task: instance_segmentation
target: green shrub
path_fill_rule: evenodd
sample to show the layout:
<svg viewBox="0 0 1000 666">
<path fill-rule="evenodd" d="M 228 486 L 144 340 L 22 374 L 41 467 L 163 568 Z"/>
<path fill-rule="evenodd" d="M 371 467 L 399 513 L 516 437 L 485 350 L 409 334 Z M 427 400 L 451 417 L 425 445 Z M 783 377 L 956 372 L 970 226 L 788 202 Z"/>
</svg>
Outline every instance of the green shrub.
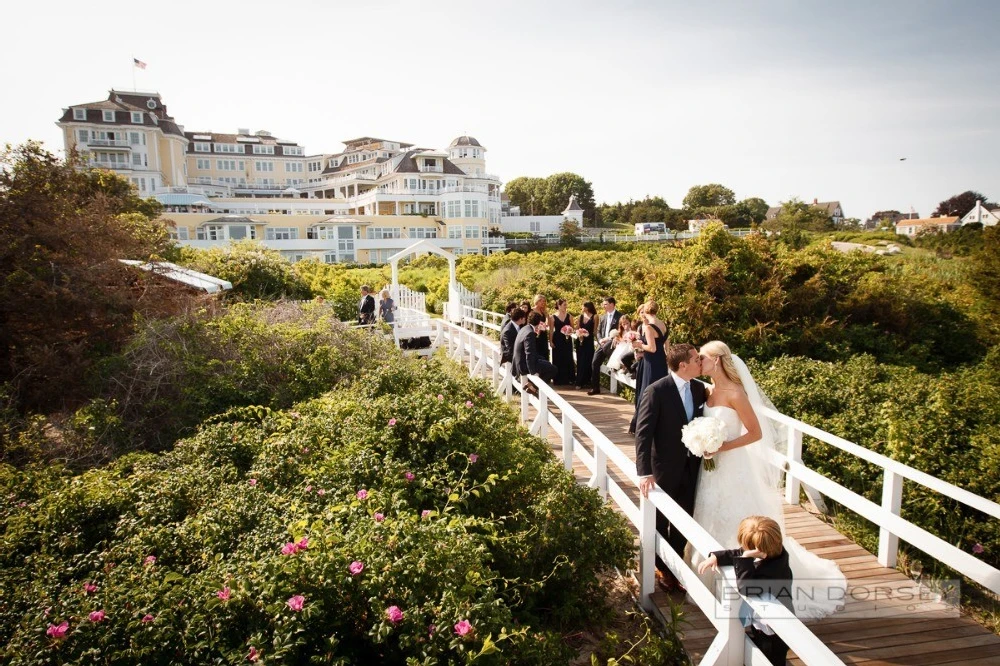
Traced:
<svg viewBox="0 0 1000 666">
<path fill-rule="evenodd" d="M 232 243 L 225 247 L 216 247 L 205 250 L 186 248 L 181 252 L 181 262 L 190 268 L 231 282 L 233 287 L 227 296 L 250 301 L 259 299 L 272 300 L 281 298 L 302 299 L 310 298 L 312 293 L 307 284 L 293 271 L 292 266 L 278 251 L 272 250 L 255 241 L 247 240 Z"/>
</svg>

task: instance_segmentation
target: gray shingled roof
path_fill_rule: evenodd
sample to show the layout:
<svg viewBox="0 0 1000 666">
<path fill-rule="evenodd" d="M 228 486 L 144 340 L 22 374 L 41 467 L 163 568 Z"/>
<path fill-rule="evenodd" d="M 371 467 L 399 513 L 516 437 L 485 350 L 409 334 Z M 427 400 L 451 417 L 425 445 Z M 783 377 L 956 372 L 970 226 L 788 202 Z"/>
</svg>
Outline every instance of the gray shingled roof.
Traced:
<svg viewBox="0 0 1000 666">
<path fill-rule="evenodd" d="M 449 147 L 468 146 L 482 147 L 479 141 L 472 137 L 467 135 L 463 135 L 458 137 L 452 141 Z"/>
</svg>

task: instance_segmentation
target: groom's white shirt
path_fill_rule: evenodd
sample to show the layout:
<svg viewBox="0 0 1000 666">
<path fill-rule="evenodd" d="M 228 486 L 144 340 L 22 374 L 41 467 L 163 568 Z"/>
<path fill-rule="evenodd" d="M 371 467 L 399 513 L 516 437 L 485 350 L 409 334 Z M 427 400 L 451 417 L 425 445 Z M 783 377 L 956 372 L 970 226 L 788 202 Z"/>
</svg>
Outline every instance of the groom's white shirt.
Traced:
<svg viewBox="0 0 1000 666">
<path fill-rule="evenodd" d="M 613 320 L 617 311 L 616 309 L 611 312 L 606 314 L 605 318 L 602 322 L 602 330 L 603 328 L 601 339 L 604 339 L 610 337 L 612 332 L 610 325 Z"/>
<path fill-rule="evenodd" d="M 673 380 L 677 388 L 679 395 L 683 396 L 683 388 L 685 384 L 690 384 L 681 378 L 672 371 L 668 371 L 670 376 Z M 650 477 L 654 475 L 648 475 L 639 477 L 640 480 Z"/>
</svg>

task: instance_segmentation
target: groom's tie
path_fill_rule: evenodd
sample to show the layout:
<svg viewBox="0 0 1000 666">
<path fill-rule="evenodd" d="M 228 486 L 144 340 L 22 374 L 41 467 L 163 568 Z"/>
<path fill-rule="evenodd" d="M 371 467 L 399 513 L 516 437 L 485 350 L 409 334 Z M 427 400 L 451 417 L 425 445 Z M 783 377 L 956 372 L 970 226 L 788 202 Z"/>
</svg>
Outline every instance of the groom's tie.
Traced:
<svg viewBox="0 0 1000 666">
<path fill-rule="evenodd" d="M 682 400 L 687 418 L 688 422 L 692 420 L 694 411 L 693 404 L 693 399 L 690 386 L 690 381 L 686 381 L 683 385 L 681 393 Z"/>
</svg>

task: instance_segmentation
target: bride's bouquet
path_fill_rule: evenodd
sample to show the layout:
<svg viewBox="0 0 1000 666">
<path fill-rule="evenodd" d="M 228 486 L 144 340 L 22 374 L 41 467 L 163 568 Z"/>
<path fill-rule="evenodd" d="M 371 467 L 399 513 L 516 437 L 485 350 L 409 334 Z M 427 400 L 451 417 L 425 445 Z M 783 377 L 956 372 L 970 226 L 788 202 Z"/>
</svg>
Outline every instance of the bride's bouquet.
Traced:
<svg viewBox="0 0 1000 666">
<path fill-rule="evenodd" d="M 726 425 L 718 419 L 713 417 L 697 417 L 682 428 L 682 442 L 693 455 L 704 458 L 706 454 L 713 454 L 717 452 L 725 441 L 726 433 Z M 703 459 L 703 466 L 706 471 L 712 471 L 717 467 L 714 459 Z"/>
<path fill-rule="evenodd" d="M 567 324 L 562 327 L 560 331 L 563 335 L 569 337 L 573 334 L 573 327 Z"/>
<path fill-rule="evenodd" d="M 576 331 L 573 337 L 576 339 L 582 339 L 589 336 L 589 332 L 584 328 L 580 328 L 576 330 Z"/>
</svg>

